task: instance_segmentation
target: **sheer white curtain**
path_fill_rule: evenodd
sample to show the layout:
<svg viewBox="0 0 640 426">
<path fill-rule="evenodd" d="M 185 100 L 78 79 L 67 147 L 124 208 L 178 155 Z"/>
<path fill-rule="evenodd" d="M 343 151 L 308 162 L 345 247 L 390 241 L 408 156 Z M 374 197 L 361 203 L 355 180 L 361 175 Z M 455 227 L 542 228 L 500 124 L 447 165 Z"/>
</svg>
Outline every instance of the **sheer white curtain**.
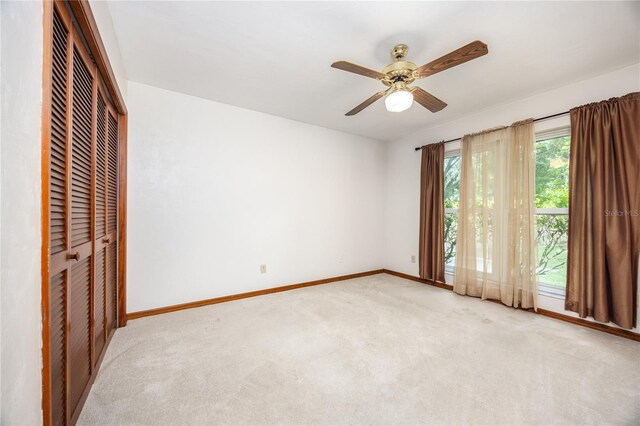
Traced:
<svg viewBox="0 0 640 426">
<path fill-rule="evenodd" d="M 533 120 L 527 120 L 513 125 L 463 137 L 461 157 L 461 181 L 459 219 L 457 235 L 454 291 L 459 294 L 498 300 L 509 306 L 528 308 L 537 308 L 536 253 L 535 228 L 535 168 Z"/>
</svg>

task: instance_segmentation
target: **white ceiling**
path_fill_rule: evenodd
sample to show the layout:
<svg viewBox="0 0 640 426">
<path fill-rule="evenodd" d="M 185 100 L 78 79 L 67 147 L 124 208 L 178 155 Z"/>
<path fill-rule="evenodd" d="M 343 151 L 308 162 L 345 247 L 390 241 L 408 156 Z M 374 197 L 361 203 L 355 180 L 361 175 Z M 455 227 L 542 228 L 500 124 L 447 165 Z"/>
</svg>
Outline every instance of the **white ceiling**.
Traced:
<svg viewBox="0 0 640 426">
<path fill-rule="evenodd" d="M 407 135 L 425 127 L 457 118 L 492 105 L 518 99 L 621 67 L 640 62 L 640 2 L 511 2 L 243 2 L 127 1 L 109 3 L 128 78 L 134 81 L 321 126 L 382 140 L 388 140 Z M 408 112 L 387 113 L 381 100 L 354 117 L 345 117 L 344 113 L 384 87 L 379 81 L 330 68 L 335 60 L 347 60 L 378 70 L 390 62 L 389 51 L 394 44 L 409 44 L 408 58 L 419 66 L 474 40 L 481 40 L 489 46 L 488 55 L 417 82 L 421 87 L 448 103 L 448 108 L 434 114 L 416 104 Z"/>
</svg>

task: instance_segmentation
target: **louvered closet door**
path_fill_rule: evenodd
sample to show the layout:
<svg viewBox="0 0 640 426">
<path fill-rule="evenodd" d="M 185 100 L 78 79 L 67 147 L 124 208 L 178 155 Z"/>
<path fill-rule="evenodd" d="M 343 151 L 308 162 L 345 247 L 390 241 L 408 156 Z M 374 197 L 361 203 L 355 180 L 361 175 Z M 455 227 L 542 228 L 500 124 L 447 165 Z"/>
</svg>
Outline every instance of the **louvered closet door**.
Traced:
<svg viewBox="0 0 640 426">
<path fill-rule="evenodd" d="M 106 312 L 106 329 L 108 334 L 117 327 L 117 256 L 118 258 L 116 236 L 118 220 L 118 139 L 118 121 L 117 116 L 112 108 L 108 108 L 107 116 L 106 183 L 106 204 L 107 208 L 106 215 L 107 219 L 106 226 L 107 245 L 106 250 L 106 302 L 105 306 Z"/>
<path fill-rule="evenodd" d="M 94 256 L 95 260 L 94 293 L 94 344 L 96 353 L 101 353 L 105 345 L 107 336 L 106 323 L 106 249 L 109 239 L 106 231 L 107 213 L 107 105 L 101 89 L 97 99 L 97 121 L 95 191 L 95 246 Z M 95 357 L 94 364 L 99 360 Z"/>
<path fill-rule="evenodd" d="M 52 424 L 65 424 L 67 417 L 66 407 L 67 387 L 67 350 L 67 297 L 68 293 L 67 260 L 67 214 L 68 210 L 67 195 L 67 148 L 67 100 L 68 96 L 67 83 L 68 76 L 67 69 L 68 52 L 70 43 L 69 32 L 57 10 L 54 14 L 52 64 L 52 95 L 50 137 L 50 195 L 49 199 L 50 223 L 50 273 L 49 302 L 50 364 L 51 414 Z"/>
<path fill-rule="evenodd" d="M 73 48 L 72 70 L 71 153 L 71 201 L 70 234 L 72 263 L 69 274 L 69 313 L 70 321 L 69 346 L 70 390 L 69 405 L 71 412 L 75 413 L 83 393 L 88 384 L 92 371 L 92 340 L 91 336 L 92 318 L 92 264 L 93 260 L 92 245 L 92 180 L 95 173 L 93 166 L 94 128 L 96 117 L 94 109 L 94 92 L 97 88 L 93 68 L 81 43 L 75 42 Z"/>
<path fill-rule="evenodd" d="M 97 113 L 98 117 L 96 147 L 95 224 L 96 228 L 94 245 L 95 249 L 94 312 L 94 328 L 95 350 L 97 354 L 101 353 L 107 336 L 116 328 L 117 298 L 117 229 L 118 145 L 118 125 L 117 116 L 100 90 L 97 101 Z"/>
<path fill-rule="evenodd" d="M 71 22 L 68 10 L 56 2 L 53 19 L 52 80 L 51 97 L 49 210 L 50 214 L 49 303 L 49 326 L 51 410 L 50 415 L 52 424 L 67 424 L 76 420 L 89 385 L 110 334 L 116 328 L 117 290 L 117 253 L 118 123 L 117 116 L 102 88 L 102 83 L 96 67 Z"/>
</svg>

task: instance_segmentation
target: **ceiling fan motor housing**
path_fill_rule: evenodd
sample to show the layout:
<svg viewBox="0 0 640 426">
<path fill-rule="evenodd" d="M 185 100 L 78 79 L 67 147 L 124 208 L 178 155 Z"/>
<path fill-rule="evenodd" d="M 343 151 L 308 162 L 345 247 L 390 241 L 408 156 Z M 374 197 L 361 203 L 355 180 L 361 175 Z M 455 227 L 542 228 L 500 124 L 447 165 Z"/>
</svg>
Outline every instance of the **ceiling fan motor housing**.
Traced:
<svg viewBox="0 0 640 426">
<path fill-rule="evenodd" d="M 390 86 L 397 82 L 404 82 L 405 84 L 409 84 L 415 80 L 414 72 L 417 67 L 413 62 L 407 61 L 405 59 L 409 47 L 403 44 L 399 44 L 394 47 L 391 52 L 391 56 L 394 62 L 393 62 L 385 67 L 382 72 L 386 77 L 382 81 L 385 85 Z"/>
</svg>

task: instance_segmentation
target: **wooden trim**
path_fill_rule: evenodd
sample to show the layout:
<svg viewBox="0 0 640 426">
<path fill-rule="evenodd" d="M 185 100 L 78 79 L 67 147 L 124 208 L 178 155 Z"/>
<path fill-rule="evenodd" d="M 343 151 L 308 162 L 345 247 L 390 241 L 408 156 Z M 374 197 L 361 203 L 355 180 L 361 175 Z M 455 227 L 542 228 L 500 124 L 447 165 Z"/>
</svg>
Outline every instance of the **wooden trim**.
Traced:
<svg viewBox="0 0 640 426">
<path fill-rule="evenodd" d="M 50 315 L 49 278 L 49 246 L 50 242 L 49 227 L 50 212 L 49 203 L 50 168 L 49 162 L 50 154 L 50 139 L 52 84 L 53 66 L 52 62 L 53 48 L 53 3 L 44 0 L 43 5 L 43 88 L 41 132 L 41 205 L 42 212 L 41 221 L 41 275 L 42 279 L 41 286 L 42 336 L 42 395 L 43 425 L 47 426 L 51 425 L 51 385 L 50 380 L 51 374 L 50 359 L 50 328 L 49 319 Z"/>
<path fill-rule="evenodd" d="M 577 318 L 556 312 L 540 308 L 535 311 L 531 308 L 526 309 L 518 308 L 525 311 L 541 315 L 599 331 L 640 342 L 640 334 L 632 331 L 610 326 L 605 324 L 589 321 L 581 318 Z M 439 283 L 391 270 L 383 269 L 383 272 L 392 275 L 402 278 L 418 282 L 436 287 L 452 291 L 454 287 L 447 284 Z M 500 301 L 487 299 L 488 301 L 502 304 Z"/>
<path fill-rule="evenodd" d="M 215 304 L 252 297 L 302 288 L 312 286 L 336 282 L 383 273 L 385 270 L 379 269 L 370 271 L 341 276 L 318 280 L 294 284 L 271 288 L 249 292 L 198 301 L 158 308 L 130 313 L 127 314 L 127 319 L 131 320 L 149 316 L 156 315 Z"/>
<path fill-rule="evenodd" d="M 393 275 L 402 278 L 418 282 L 440 288 L 453 291 L 453 286 L 446 284 L 424 279 L 410 275 L 390 270 L 383 269 L 383 273 Z"/>
<path fill-rule="evenodd" d="M 450 291 L 453 291 L 453 286 L 386 269 L 380 269 L 366 272 L 295 284 L 221 297 L 148 310 L 129 313 L 127 315 L 127 320 L 131 320 L 149 316 L 157 315 L 187 309 L 199 307 L 268 294 L 292 290 L 305 287 L 341 281 L 367 276 L 384 273 L 417 282 Z M 571 323 L 636 341 L 640 341 L 640 334 L 631 331 L 618 328 L 577 318 L 540 308 L 538 308 L 537 312 L 532 309 L 520 309 L 522 310 Z M 489 300 L 488 301 L 501 304 L 501 301 Z"/>
<path fill-rule="evenodd" d="M 628 330 L 610 326 L 605 324 L 589 321 L 581 318 L 577 318 L 541 308 L 538 308 L 537 312 L 528 309 L 528 311 L 552 318 L 589 328 L 625 338 L 640 342 L 640 334 Z"/>
<path fill-rule="evenodd" d="M 119 147 L 118 151 L 119 159 L 118 171 L 119 177 L 118 200 L 118 225 L 117 236 L 118 252 L 117 269 L 118 285 L 118 304 L 117 327 L 125 327 L 127 323 L 126 302 L 126 254 L 127 232 L 127 145 L 128 115 L 120 115 L 118 123 L 119 127 Z"/>
<path fill-rule="evenodd" d="M 90 49 L 94 56 L 95 61 L 99 71 L 103 78 L 110 94 L 112 95 L 114 104 L 119 113 L 123 115 L 127 115 L 127 109 L 116 79 L 102 40 L 93 14 L 88 0 L 70 0 L 69 4 L 75 16 Z"/>
</svg>

